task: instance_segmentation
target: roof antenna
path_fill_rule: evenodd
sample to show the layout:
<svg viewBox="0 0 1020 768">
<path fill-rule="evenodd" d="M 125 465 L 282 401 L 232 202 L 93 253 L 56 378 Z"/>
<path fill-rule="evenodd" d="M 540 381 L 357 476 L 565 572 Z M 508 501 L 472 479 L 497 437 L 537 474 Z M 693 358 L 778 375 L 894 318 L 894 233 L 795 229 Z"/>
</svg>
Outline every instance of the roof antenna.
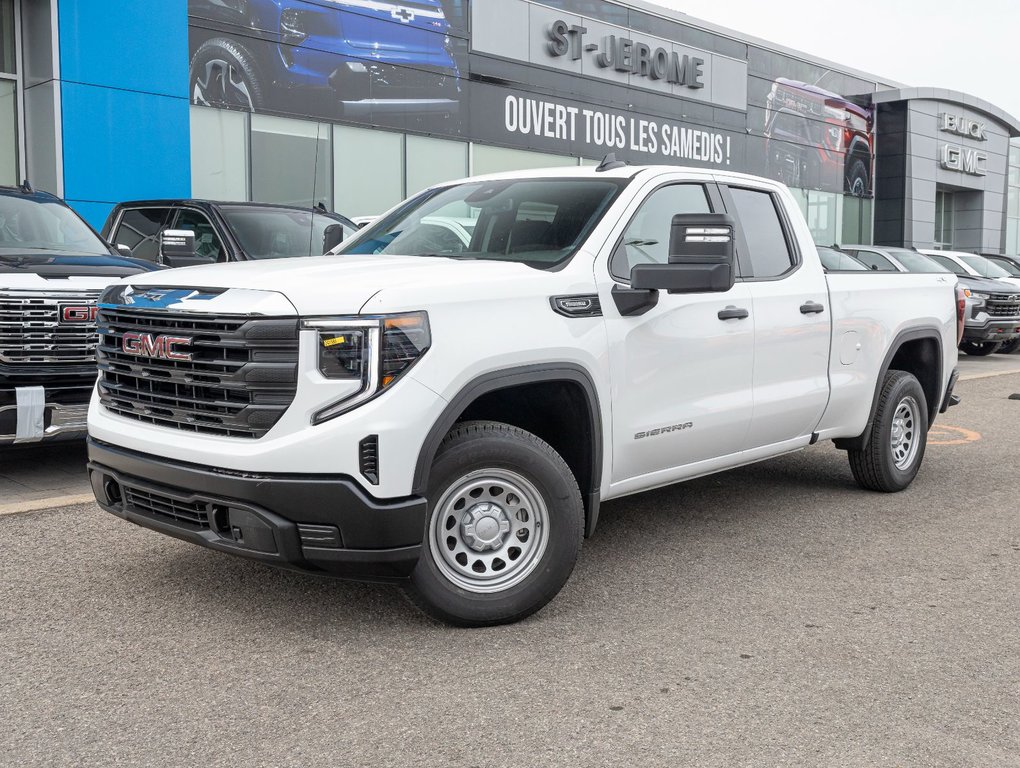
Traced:
<svg viewBox="0 0 1020 768">
<path fill-rule="evenodd" d="M 20 186 L 21 191 L 26 194 L 30 194 L 35 193 L 29 182 L 27 178 L 25 178 Z"/>
<path fill-rule="evenodd" d="M 327 209 L 322 201 L 318 201 L 315 206 L 315 208 L 323 213 L 327 213 Z"/>
<path fill-rule="evenodd" d="M 608 153 L 603 159 L 596 169 L 596 172 L 603 172 L 619 168 L 626 167 L 627 163 L 623 161 L 617 160 L 615 153 Z"/>
</svg>

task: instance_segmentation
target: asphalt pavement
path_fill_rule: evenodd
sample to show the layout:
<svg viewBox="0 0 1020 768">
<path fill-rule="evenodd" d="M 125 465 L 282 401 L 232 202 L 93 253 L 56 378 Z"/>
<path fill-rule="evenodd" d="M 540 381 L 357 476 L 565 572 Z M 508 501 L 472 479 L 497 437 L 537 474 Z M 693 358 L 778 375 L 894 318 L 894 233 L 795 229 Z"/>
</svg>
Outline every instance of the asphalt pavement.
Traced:
<svg viewBox="0 0 1020 768">
<path fill-rule="evenodd" d="M 481 630 L 453 630 L 420 616 L 396 587 L 338 582 L 275 570 L 198 548 L 130 525 L 88 504 L 0 517 L 0 766 L 726 766 L 1020 766 L 1020 521 L 1014 477 L 1020 454 L 1020 375 L 1008 375 L 962 382 L 963 403 L 939 420 L 917 481 L 904 493 L 884 496 L 856 489 L 844 455 L 826 444 L 758 465 L 605 504 L 596 537 L 586 541 L 578 567 L 563 592 L 541 613 L 517 625 Z"/>
</svg>

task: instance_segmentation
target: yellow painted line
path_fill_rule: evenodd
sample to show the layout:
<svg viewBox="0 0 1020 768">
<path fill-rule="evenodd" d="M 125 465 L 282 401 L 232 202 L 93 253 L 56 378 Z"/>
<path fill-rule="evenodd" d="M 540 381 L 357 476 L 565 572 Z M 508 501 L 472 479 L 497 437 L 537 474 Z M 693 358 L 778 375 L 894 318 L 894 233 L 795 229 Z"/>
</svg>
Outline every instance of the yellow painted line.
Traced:
<svg viewBox="0 0 1020 768">
<path fill-rule="evenodd" d="M 38 511 L 86 503 L 93 502 L 95 498 L 93 492 L 82 494 L 72 494 L 4 504 L 0 504 L 0 516 Z"/>
<path fill-rule="evenodd" d="M 944 446 L 955 445 L 961 445 L 975 442 L 982 439 L 982 435 L 977 432 L 963 428 L 941 424 L 936 424 L 929 432 L 927 444 Z"/>
</svg>

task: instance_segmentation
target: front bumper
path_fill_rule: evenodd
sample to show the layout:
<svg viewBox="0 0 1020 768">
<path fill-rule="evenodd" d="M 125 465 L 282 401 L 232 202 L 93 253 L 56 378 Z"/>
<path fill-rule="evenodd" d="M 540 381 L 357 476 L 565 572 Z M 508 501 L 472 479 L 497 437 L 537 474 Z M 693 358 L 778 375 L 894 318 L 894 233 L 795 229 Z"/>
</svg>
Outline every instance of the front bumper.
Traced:
<svg viewBox="0 0 1020 768">
<path fill-rule="evenodd" d="M 85 438 L 88 403 L 76 404 L 65 404 L 47 401 L 43 388 L 19 388 L 15 404 L 0 405 L 0 445 L 33 444 L 58 440 Z"/>
<path fill-rule="evenodd" d="M 426 501 L 418 497 L 381 501 L 369 496 L 352 478 L 336 475 L 253 474 L 187 464 L 127 450 L 90 438 L 88 445 L 90 481 L 102 509 L 144 527 L 216 550 L 289 569 L 363 580 L 388 581 L 408 577 L 418 560 L 424 535 Z"/>
<path fill-rule="evenodd" d="M 970 342 L 1005 342 L 1020 336 L 1020 318 L 988 320 L 982 323 L 965 323 L 963 340 Z"/>
</svg>

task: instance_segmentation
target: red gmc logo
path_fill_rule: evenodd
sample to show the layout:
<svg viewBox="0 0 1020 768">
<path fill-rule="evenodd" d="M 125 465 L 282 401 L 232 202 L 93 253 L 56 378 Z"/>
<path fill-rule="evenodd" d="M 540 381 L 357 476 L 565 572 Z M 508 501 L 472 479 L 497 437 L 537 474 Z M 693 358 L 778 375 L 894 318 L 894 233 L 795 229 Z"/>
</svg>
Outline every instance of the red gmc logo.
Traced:
<svg viewBox="0 0 1020 768">
<path fill-rule="evenodd" d="M 60 307 L 60 322 L 63 324 L 70 324 L 95 323 L 98 312 L 98 306 L 94 305 L 82 305 L 62 304 Z"/>
<path fill-rule="evenodd" d="M 189 345 L 193 338 L 130 332 L 124 334 L 122 338 L 122 350 L 125 354 L 177 361 L 192 361 L 192 353 L 175 350 L 178 345 Z"/>
</svg>

